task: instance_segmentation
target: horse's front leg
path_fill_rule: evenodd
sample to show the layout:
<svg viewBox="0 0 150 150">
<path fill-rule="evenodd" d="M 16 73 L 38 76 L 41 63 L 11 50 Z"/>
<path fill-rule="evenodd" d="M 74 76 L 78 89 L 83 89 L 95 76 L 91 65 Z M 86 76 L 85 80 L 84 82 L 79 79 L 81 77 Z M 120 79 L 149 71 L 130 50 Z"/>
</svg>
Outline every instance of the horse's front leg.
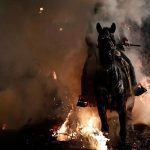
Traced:
<svg viewBox="0 0 150 150">
<path fill-rule="evenodd" d="M 96 92 L 99 92 L 95 94 L 98 96 L 96 96 L 97 102 L 97 106 L 99 115 L 101 120 L 102 128 L 101 128 L 103 133 L 107 135 L 109 132 L 109 128 L 107 120 L 106 109 L 106 102 L 108 99 L 107 100 L 107 96 L 106 92 L 105 92 L 102 90 Z"/>
<path fill-rule="evenodd" d="M 120 129 L 120 134 L 119 132 L 120 136 L 121 142 L 125 143 L 126 135 L 126 109 L 125 100 L 123 94 L 119 94 L 118 97 L 118 110 L 117 110 L 119 115 Z"/>
</svg>

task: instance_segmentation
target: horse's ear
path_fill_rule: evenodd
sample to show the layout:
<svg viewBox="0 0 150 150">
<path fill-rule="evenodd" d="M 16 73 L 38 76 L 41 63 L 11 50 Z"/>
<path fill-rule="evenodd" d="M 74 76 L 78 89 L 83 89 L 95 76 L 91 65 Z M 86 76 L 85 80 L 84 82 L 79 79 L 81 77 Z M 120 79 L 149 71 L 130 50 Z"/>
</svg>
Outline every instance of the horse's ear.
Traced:
<svg viewBox="0 0 150 150">
<path fill-rule="evenodd" d="M 116 28 L 116 24 L 114 23 L 113 22 L 110 28 L 110 32 L 113 33 L 115 32 Z"/>
<path fill-rule="evenodd" d="M 97 23 L 96 28 L 98 33 L 101 33 L 102 29 L 101 25 L 99 24 L 101 23 Z"/>
</svg>

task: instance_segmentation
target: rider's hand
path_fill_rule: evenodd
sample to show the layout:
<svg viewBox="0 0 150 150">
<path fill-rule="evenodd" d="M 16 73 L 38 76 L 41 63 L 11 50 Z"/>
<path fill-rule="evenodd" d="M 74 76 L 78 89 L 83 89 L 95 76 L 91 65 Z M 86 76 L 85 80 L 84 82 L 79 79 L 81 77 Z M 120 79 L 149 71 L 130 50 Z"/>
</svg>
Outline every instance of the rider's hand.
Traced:
<svg viewBox="0 0 150 150">
<path fill-rule="evenodd" d="M 130 46 L 128 42 L 128 39 L 124 37 L 122 40 L 122 45 L 126 46 Z"/>
<path fill-rule="evenodd" d="M 128 48 L 130 46 L 128 42 L 126 40 L 123 45 L 127 46 Z"/>
</svg>

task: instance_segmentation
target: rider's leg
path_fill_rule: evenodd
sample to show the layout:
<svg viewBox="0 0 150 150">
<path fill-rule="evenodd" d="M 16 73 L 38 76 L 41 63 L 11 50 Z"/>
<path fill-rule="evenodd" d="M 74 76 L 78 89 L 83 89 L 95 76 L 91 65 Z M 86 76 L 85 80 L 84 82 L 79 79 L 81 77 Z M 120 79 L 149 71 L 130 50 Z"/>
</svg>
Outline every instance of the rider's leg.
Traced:
<svg viewBox="0 0 150 150">
<path fill-rule="evenodd" d="M 131 82 L 134 92 L 135 95 L 138 96 L 146 92 L 147 91 L 146 88 L 145 88 L 141 85 L 139 84 L 138 86 L 136 79 L 136 77 L 133 65 L 132 64 L 128 57 L 122 52 L 121 54 L 124 59 L 129 65 L 129 70 L 130 74 Z"/>
<path fill-rule="evenodd" d="M 90 57 L 90 55 L 87 56 L 89 57 L 87 57 L 83 67 L 81 79 L 81 95 L 79 97 L 77 104 L 77 106 L 84 107 L 86 107 L 88 104 L 88 99 L 89 85 L 88 73 L 87 68 Z"/>
<path fill-rule="evenodd" d="M 121 54 L 124 59 L 128 64 L 129 65 L 129 69 L 131 81 L 131 83 L 133 87 L 137 85 L 137 82 L 134 68 L 131 62 L 127 56 L 123 53 L 121 53 Z"/>
<path fill-rule="evenodd" d="M 83 96 L 87 95 L 88 91 L 87 86 L 88 88 L 87 84 L 88 80 L 87 79 L 88 74 L 87 73 L 87 61 L 89 60 L 86 60 L 86 61 L 83 68 L 81 79 L 81 95 Z"/>
</svg>

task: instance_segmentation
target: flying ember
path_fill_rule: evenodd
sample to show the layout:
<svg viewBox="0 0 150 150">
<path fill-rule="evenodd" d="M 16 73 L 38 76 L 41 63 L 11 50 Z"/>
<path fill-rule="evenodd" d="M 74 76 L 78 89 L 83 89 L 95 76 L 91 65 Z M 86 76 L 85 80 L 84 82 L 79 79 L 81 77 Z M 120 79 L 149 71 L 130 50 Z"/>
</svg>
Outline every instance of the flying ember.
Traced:
<svg viewBox="0 0 150 150">
<path fill-rule="evenodd" d="M 60 26 L 59 31 L 63 31 L 63 28 L 61 27 Z"/>
<path fill-rule="evenodd" d="M 57 80 L 57 76 L 55 71 L 53 71 L 53 79 L 56 80 Z"/>
<path fill-rule="evenodd" d="M 44 8 L 42 7 L 40 7 L 39 12 L 40 15 L 44 10 Z"/>
</svg>

